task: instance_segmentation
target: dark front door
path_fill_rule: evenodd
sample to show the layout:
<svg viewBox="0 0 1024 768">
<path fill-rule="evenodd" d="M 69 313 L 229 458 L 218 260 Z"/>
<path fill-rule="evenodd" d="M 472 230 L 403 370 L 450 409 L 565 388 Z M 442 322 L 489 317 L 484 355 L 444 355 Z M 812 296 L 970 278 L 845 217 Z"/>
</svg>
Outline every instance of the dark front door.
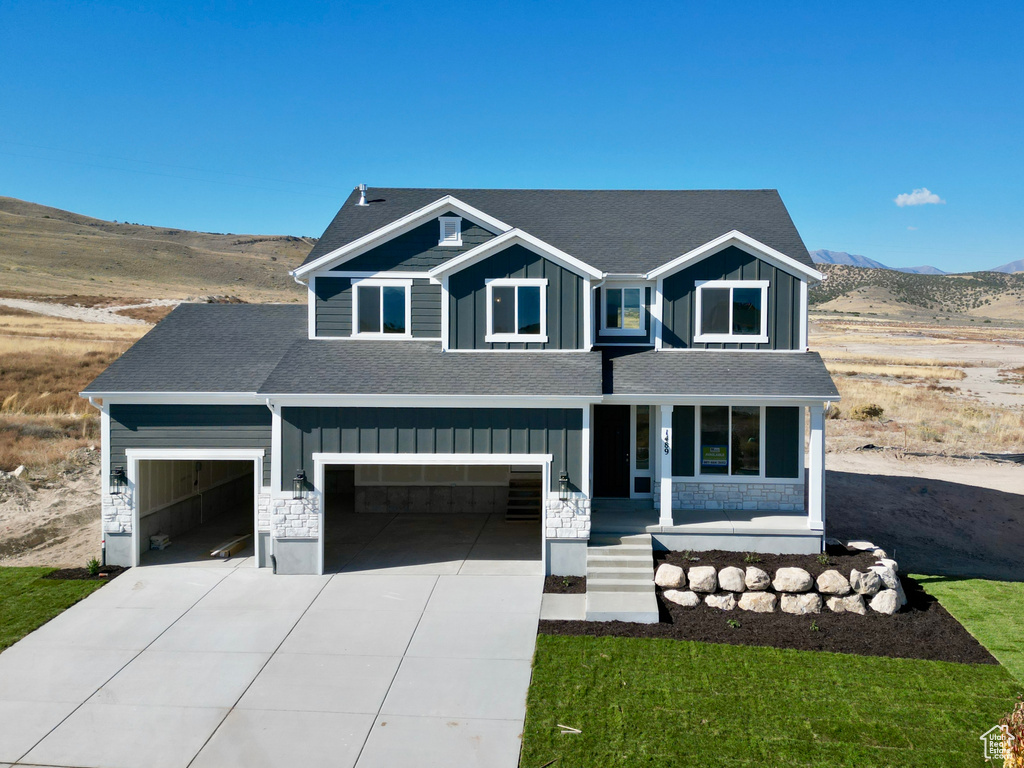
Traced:
<svg viewBox="0 0 1024 768">
<path fill-rule="evenodd" d="M 599 497 L 628 498 L 630 494 L 630 405 L 597 405 L 594 409 L 594 496 Z"/>
</svg>

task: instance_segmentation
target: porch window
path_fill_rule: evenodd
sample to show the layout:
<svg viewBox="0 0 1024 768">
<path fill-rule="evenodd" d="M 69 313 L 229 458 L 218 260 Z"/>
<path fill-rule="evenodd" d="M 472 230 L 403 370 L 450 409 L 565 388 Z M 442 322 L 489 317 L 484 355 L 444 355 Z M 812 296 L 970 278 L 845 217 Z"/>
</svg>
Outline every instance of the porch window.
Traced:
<svg viewBox="0 0 1024 768">
<path fill-rule="evenodd" d="M 722 342 L 767 343 L 767 296 L 769 281 L 735 280 L 702 281 L 696 284 L 696 324 L 694 342 Z"/>
<path fill-rule="evenodd" d="M 760 406 L 705 406 L 700 408 L 700 449 L 698 455 L 699 475 L 761 476 L 762 419 Z"/>
<path fill-rule="evenodd" d="M 623 335 L 641 335 L 645 334 L 644 303 L 643 299 L 645 290 L 641 285 L 634 287 L 603 287 L 601 296 L 602 304 L 602 322 L 601 329 L 603 333 Z"/>
<path fill-rule="evenodd" d="M 412 280 L 358 280 L 353 282 L 354 293 L 353 300 L 353 335 L 358 337 L 381 338 L 411 338 L 410 305 L 409 296 Z"/>
<path fill-rule="evenodd" d="M 546 342 L 546 279 L 524 278 L 496 279 L 487 281 L 487 331 L 484 342 Z"/>
</svg>

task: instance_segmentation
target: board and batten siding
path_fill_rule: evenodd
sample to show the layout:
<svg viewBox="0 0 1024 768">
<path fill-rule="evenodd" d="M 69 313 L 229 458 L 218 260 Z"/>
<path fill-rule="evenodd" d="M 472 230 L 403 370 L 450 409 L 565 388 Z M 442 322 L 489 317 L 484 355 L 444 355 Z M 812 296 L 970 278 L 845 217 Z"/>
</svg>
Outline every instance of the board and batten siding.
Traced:
<svg viewBox="0 0 1024 768">
<path fill-rule="evenodd" d="M 315 311 L 316 335 L 323 337 L 348 337 L 352 335 L 352 278 L 319 275 L 315 281 Z M 428 280 L 416 278 L 410 288 L 412 334 L 413 338 L 441 339 L 441 286 Z"/>
<path fill-rule="evenodd" d="M 339 453 L 430 454 L 460 453 L 473 454 L 551 454 L 553 458 L 551 473 L 552 491 L 557 490 L 559 473 L 566 471 L 574 485 L 582 475 L 582 411 L 578 409 L 420 408 L 380 408 L 282 407 L 282 478 L 292 478 L 297 468 L 302 468 L 310 478 L 313 472 L 312 454 L 316 452 Z"/>
<path fill-rule="evenodd" d="M 185 405 L 111 404 L 110 409 L 110 466 L 126 466 L 126 449 L 264 449 L 262 486 L 270 487 L 271 447 L 271 413 L 265 405 Z"/>
<path fill-rule="evenodd" d="M 663 318 L 662 345 L 667 348 L 787 350 L 800 349 L 800 279 L 738 248 L 733 246 L 664 278 L 663 285 Z M 768 291 L 767 344 L 737 343 L 694 343 L 696 282 L 708 280 L 769 280 Z"/>
<path fill-rule="evenodd" d="M 421 271 L 425 272 L 493 238 L 492 233 L 463 217 L 462 222 L 462 246 L 439 246 L 440 224 L 438 218 L 423 224 L 335 267 L 335 271 L 356 272 Z"/>
<path fill-rule="evenodd" d="M 449 348 L 454 349 L 579 349 L 584 347 L 584 331 L 583 294 L 586 284 L 580 276 L 516 243 L 479 262 L 452 274 L 448 279 L 449 301 Z M 544 278 L 548 279 L 546 299 L 546 326 L 548 341 L 544 343 L 488 343 L 484 341 L 487 330 L 487 311 L 486 280 L 496 278 Z"/>
</svg>

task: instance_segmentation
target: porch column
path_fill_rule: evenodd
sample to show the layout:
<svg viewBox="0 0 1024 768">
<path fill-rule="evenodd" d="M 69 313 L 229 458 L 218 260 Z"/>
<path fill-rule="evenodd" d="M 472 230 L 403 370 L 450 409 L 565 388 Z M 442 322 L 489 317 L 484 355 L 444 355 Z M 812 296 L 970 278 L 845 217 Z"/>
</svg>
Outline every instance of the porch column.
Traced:
<svg viewBox="0 0 1024 768">
<path fill-rule="evenodd" d="M 823 403 L 809 406 L 810 416 L 810 434 L 808 470 L 807 474 L 808 490 L 808 525 L 811 530 L 824 531 L 825 513 L 825 447 L 824 432 L 825 428 L 824 407 Z"/>
<path fill-rule="evenodd" d="M 672 511 L 672 423 L 673 405 L 661 405 L 660 410 L 660 418 L 661 440 L 658 449 L 660 457 L 660 501 L 659 526 L 674 526 Z"/>
</svg>

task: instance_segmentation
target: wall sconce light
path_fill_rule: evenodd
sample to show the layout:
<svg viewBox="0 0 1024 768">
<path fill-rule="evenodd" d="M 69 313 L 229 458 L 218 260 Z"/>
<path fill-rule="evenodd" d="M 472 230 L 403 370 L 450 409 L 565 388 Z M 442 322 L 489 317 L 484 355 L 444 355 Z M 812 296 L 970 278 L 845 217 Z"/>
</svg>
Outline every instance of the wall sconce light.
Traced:
<svg viewBox="0 0 1024 768">
<path fill-rule="evenodd" d="M 118 466 L 111 469 L 109 480 L 109 491 L 111 495 L 120 495 L 127 484 L 127 479 L 125 471 L 123 467 Z"/>
<path fill-rule="evenodd" d="M 559 500 L 564 502 L 569 500 L 570 496 L 570 488 L 569 477 L 567 473 L 563 471 L 559 477 Z"/>
<path fill-rule="evenodd" d="M 304 495 L 306 480 L 306 475 L 303 469 L 299 468 L 292 482 L 293 486 L 292 490 L 293 494 L 292 498 L 296 500 L 302 499 Z"/>
</svg>

